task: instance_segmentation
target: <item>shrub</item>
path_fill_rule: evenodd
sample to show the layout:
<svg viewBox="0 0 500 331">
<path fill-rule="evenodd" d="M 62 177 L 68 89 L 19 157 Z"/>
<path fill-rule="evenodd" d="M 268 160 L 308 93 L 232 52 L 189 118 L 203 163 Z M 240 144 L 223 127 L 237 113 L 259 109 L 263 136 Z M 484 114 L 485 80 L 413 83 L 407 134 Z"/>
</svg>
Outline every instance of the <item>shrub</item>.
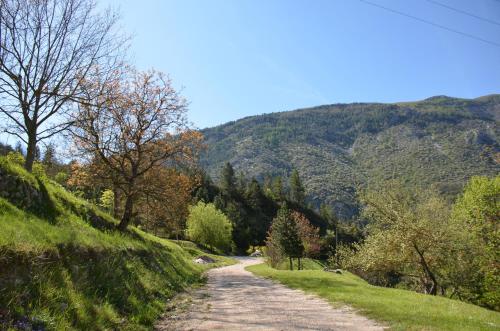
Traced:
<svg viewBox="0 0 500 331">
<path fill-rule="evenodd" d="M 25 161 L 24 157 L 21 153 L 17 152 L 9 152 L 6 157 L 9 162 L 15 164 L 22 166 L 23 166 Z"/>
<path fill-rule="evenodd" d="M 34 162 L 32 168 L 32 174 L 39 178 L 43 178 L 47 177 L 46 172 L 45 165 L 39 162 Z"/>
<path fill-rule="evenodd" d="M 232 227 L 231 223 L 227 217 L 212 204 L 200 201 L 196 205 L 189 207 L 189 215 L 187 221 L 187 234 L 190 239 L 195 242 L 203 245 L 213 250 L 215 248 L 226 252 L 231 249 Z"/>
</svg>

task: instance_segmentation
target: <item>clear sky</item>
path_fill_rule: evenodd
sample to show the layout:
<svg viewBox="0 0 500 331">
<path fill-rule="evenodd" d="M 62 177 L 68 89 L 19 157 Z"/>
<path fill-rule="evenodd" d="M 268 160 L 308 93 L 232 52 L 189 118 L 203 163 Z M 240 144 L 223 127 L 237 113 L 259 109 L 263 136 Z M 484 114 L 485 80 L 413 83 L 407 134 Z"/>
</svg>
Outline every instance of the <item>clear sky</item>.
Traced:
<svg viewBox="0 0 500 331">
<path fill-rule="evenodd" d="M 374 3 L 497 43 L 498 47 L 413 20 L 356 0 L 100 0 L 104 4 L 110 4 L 121 12 L 123 29 L 133 37 L 130 50 L 132 61 L 141 69 L 155 68 L 170 74 L 176 87 L 183 87 L 183 94 L 190 102 L 189 118 L 199 128 L 216 125 L 246 116 L 332 103 L 375 101 L 384 102 L 417 100 L 440 94 L 467 98 L 496 93 L 500 93 L 500 0 L 435 0 L 446 5 L 499 23 L 495 24 L 464 15 L 426 0 L 369 0 Z"/>
</svg>

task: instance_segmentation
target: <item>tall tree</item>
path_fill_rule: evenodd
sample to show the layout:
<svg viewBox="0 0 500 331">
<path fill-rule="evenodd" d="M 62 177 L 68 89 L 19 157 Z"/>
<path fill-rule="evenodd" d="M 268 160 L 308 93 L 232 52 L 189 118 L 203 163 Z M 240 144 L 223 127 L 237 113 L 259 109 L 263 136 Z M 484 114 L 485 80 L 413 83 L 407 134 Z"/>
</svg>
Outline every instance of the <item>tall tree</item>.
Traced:
<svg viewBox="0 0 500 331">
<path fill-rule="evenodd" d="M 293 270 L 293 258 L 302 258 L 304 251 L 304 246 L 300 237 L 298 224 L 288 208 L 285 203 L 279 210 L 272 223 L 270 231 L 273 240 L 267 240 L 278 244 L 282 253 L 289 258 L 290 270 Z"/>
<path fill-rule="evenodd" d="M 36 156 L 37 143 L 67 129 L 71 122 L 63 116 L 70 110 L 72 102 L 77 100 L 80 85 L 85 80 L 93 80 L 91 68 L 98 67 L 103 71 L 114 67 L 116 63 L 116 56 L 121 40 L 112 32 L 118 16 L 108 10 L 101 15 L 96 13 L 96 3 L 92 0 L 1 0 L 0 5 L 0 112 L 5 122 L 4 131 L 15 136 L 26 144 L 25 168 L 30 172 Z"/>
<path fill-rule="evenodd" d="M 200 179 L 195 176 L 189 176 L 174 168 L 160 167 L 155 167 L 150 171 L 140 180 L 141 192 L 141 198 L 138 203 L 138 209 L 140 212 L 140 217 L 146 228 L 153 230 L 157 234 L 161 232 L 165 235 L 179 239 L 182 235 L 185 229 L 185 224 L 188 213 L 188 207 L 191 201 L 191 195 L 194 187 L 198 184 Z"/>
<path fill-rule="evenodd" d="M 223 191 L 224 191 L 230 196 L 234 195 L 236 191 L 236 181 L 234 169 L 231 164 L 232 163 L 226 162 L 221 172 L 221 187 Z"/>
<path fill-rule="evenodd" d="M 295 211 L 291 212 L 291 216 L 297 225 L 298 233 L 304 247 L 304 252 L 305 256 L 313 258 L 317 258 L 319 254 L 321 249 L 319 232 L 319 228 L 312 226 L 309 220 L 302 213 Z M 300 264 L 300 256 L 299 258 L 299 266 Z"/>
<path fill-rule="evenodd" d="M 285 200 L 285 190 L 283 184 L 283 180 L 281 176 L 277 176 L 272 179 L 271 186 L 271 190 L 272 198 L 276 201 L 280 202 Z"/>
<path fill-rule="evenodd" d="M 200 201 L 196 205 L 191 207 L 189 211 L 189 215 L 187 221 L 187 233 L 190 239 L 211 249 L 216 248 L 226 252 L 230 250 L 231 246 L 231 239 L 232 225 L 228 218 L 212 204 L 207 204 Z"/>
<path fill-rule="evenodd" d="M 443 288 L 443 269 L 446 264 L 449 254 L 454 246 L 454 225 L 449 214 L 449 207 L 445 200 L 432 190 L 411 190 L 397 182 L 387 182 L 382 189 L 365 192 L 361 197 L 366 206 L 364 213 L 365 217 L 371 220 L 369 234 L 357 254 L 359 258 L 363 269 L 367 271 L 373 270 L 391 272 L 395 272 L 416 282 L 423 292 L 434 295 L 438 294 L 438 290 Z"/>
<path fill-rule="evenodd" d="M 453 210 L 453 218 L 459 222 L 459 226 L 463 229 L 459 242 L 461 248 L 455 259 L 459 262 L 454 274 L 457 280 L 455 289 L 460 296 L 474 303 L 496 310 L 500 310 L 500 295 L 498 288 L 500 280 L 500 174 L 494 178 L 480 177 L 473 177 L 466 186 L 462 195 L 458 198 Z"/>
<path fill-rule="evenodd" d="M 164 75 L 155 71 L 139 72 L 130 69 L 128 75 L 109 84 L 98 81 L 87 82 L 83 86 L 88 96 L 93 99 L 82 105 L 76 115 L 73 133 L 76 145 L 84 154 L 96 159 L 103 168 L 102 174 L 109 179 L 125 202 L 119 228 L 123 231 L 131 221 L 134 211 L 134 204 L 141 194 L 141 181 L 147 173 L 170 162 L 189 160 L 196 157 L 201 143 L 201 133 L 189 129 L 186 114 L 186 101 L 175 91 L 170 80 Z"/>
<path fill-rule="evenodd" d="M 291 174 L 289 185 L 290 187 L 290 200 L 296 203 L 301 206 L 305 206 L 305 189 L 300 178 L 298 171 L 294 169 Z"/>
</svg>

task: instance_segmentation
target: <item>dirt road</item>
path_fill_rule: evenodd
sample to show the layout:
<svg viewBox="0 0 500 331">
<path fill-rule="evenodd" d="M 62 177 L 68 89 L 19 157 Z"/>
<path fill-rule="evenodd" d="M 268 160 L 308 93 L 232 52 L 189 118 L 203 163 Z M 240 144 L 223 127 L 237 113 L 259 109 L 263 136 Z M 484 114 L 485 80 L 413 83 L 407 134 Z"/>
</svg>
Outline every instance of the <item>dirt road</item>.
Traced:
<svg viewBox="0 0 500 331">
<path fill-rule="evenodd" d="M 324 300 L 298 290 L 294 290 L 266 279 L 257 277 L 243 269 L 249 265 L 261 263 L 261 259 L 241 257 L 238 264 L 208 271 L 208 282 L 206 286 L 195 293 L 193 301 L 185 312 L 162 320 L 156 325 L 156 330 L 286 330 L 360 330 L 367 331 L 384 329 L 372 321 L 356 313 L 348 307 L 338 309 L 332 307 Z"/>
</svg>

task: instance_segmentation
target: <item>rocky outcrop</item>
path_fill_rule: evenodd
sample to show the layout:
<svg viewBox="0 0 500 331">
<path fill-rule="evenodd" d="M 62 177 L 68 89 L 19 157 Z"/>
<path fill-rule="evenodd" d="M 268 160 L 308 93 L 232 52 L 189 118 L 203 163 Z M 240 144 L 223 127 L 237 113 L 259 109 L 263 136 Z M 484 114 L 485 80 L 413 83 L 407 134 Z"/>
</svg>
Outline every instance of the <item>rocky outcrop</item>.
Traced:
<svg viewBox="0 0 500 331">
<path fill-rule="evenodd" d="M 4 198 L 16 206 L 23 209 L 33 209 L 42 204 L 44 198 L 44 194 L 39 185 L 35 185 L 14 174 L 9 173 L 8 171 L 0 167 L 0 197 Z"/>
</svg>

